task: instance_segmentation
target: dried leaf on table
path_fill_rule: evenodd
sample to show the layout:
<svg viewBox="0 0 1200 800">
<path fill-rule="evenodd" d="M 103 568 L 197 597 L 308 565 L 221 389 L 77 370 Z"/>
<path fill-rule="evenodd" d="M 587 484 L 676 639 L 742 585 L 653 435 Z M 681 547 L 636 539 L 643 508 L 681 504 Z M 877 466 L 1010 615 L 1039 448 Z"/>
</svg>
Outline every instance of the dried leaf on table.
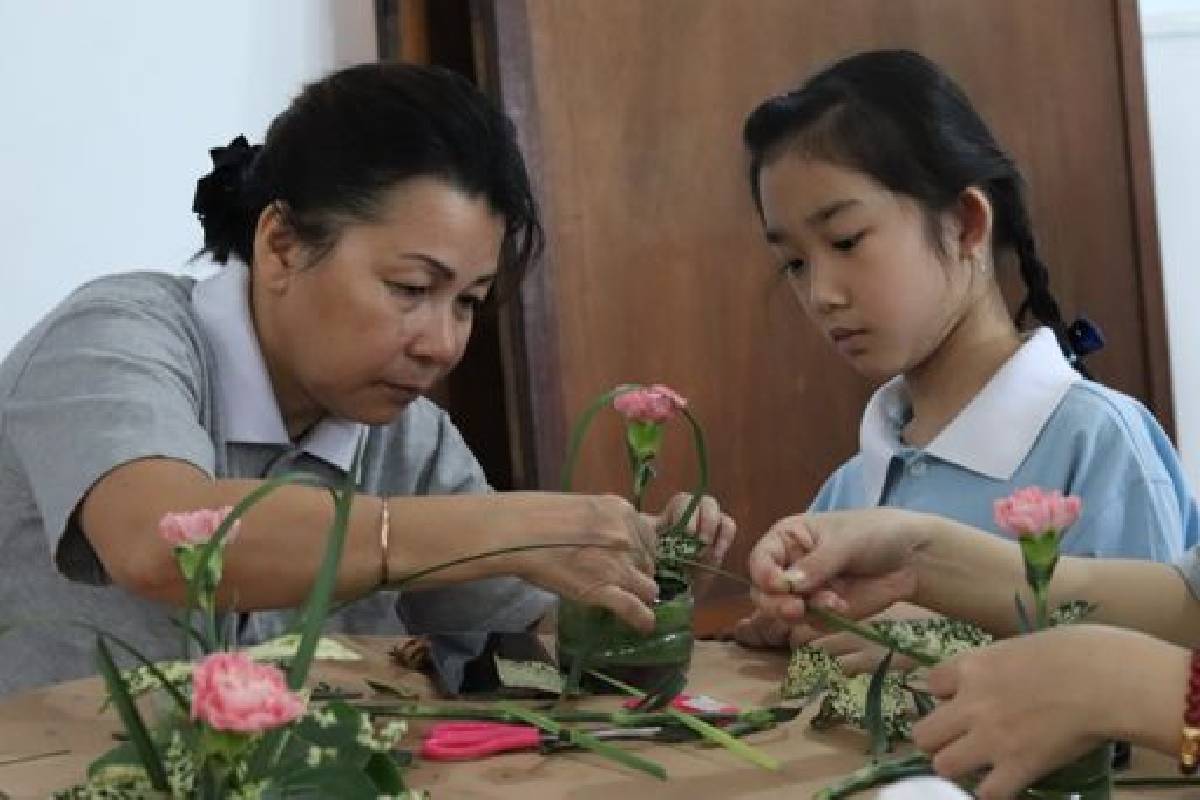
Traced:
<svg viewBox="0 0 1200 800">
<path fill-rule="evenodd" d="M 407 670 L 424 671 L 430 667 L 430 644 L 426 637 L 417 636 L 403 639 L 389 651 L 389 655 L 395 665 Z"/>
</svg>

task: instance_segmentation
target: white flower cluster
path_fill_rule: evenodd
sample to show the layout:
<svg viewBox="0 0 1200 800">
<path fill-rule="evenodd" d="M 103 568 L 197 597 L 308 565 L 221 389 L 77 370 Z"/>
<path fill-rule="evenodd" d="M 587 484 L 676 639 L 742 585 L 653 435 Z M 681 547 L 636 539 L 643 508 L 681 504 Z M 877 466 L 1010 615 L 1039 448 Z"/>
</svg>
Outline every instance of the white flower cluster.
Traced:
<svg viewBox="0 0 1200 800">
<path fill-rule="evenodd" d="M 375 752 L 386 753 L 392 750 L 408 728 L 405 720 L 390 720 L 377 730 L 366 714 L 360 716 L 360 729 L 355 739 L 358 744 Z"/>
<path fill-rule="evenodd" d="M 782 689 L 784 698 L 807 698 L 823 692 L 822 705 L 812 721 L 812 726 L 823 729 L 843 723 L 864 728 L 866 712 L 866 699 L 872 675 L 847 676 L 833 659 L 823 651 L 809 646 L 801 646 L 793 651 Z M 901 647 L 927 653 L 941 659 L 992 642 L 992 637 L 977 626 L 948 618 L 875 622 L 871 625 Z M 885 676 L 882 691 L 882 717 L 890 740 L 901 740 L 909 737 L 912 723 L 917 714 L 911 692 L 906 686 L 907 675 L 893 672 Z"/>
</svg>

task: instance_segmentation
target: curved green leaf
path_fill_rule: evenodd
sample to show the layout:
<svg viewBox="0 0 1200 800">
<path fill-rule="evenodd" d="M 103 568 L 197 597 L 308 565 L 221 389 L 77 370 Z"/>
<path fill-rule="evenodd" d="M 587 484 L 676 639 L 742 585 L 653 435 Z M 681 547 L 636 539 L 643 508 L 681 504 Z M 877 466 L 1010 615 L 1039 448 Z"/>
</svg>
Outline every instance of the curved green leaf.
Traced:
<svg viewBox="0 0 1200 800">
<path fill-rule="evenodd" d="M 870 755 L 875 759 L 882 757 L 889 749 L 889 738 L 883 711 L 883 685 L 895 652 L 890 650 L 873 673 L 866 696 L 864 714 L 864 724 L 871 738 Z"/>
<path fill-rule="evenodd" d="M 97 659 L 98 665 L 116 709 L 153 787 L 161 792 L 168 788 L 165 770 L 159 753 L 153 744 L 139 710 L 129 694 L 102 636 L 97 636 Z"/>
</svg>

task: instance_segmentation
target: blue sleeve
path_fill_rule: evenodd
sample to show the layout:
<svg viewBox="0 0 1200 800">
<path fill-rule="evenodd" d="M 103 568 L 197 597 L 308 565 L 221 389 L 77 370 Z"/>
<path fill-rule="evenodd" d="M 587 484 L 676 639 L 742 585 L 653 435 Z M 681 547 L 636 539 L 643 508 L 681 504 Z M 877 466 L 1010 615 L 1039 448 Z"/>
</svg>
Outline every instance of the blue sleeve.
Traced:
<svg viewBox="0 0 1200 800">
<path fill-rule="evenodd" d="M 1185 482 L 1173 447 L 1153 418 L 1139 403 L 1106 418 L 1084 450 L 1077 480 L 1069 488 L 1070 492 L 1084 498 L 1083 516 L 1063 540 L 1062 552 L 1072 555 L 1139 558 L 1167 562 L 1177 561 L 1196 540 L 1196 508 Z"/>
</svg>

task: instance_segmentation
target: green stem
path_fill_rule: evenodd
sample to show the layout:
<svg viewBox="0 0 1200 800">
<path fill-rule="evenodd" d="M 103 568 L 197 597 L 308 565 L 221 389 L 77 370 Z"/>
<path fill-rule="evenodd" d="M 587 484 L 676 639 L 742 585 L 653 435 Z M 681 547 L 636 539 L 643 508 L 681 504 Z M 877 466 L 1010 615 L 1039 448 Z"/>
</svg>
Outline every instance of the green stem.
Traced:
<svg viewBox="0 0 1200 800">
<path fill-rule="evenodd" d="M 507 711 L 494 707 L 403 706 L 372 703 L 355 703 L 354 708 L 370 715 L 415 719 L 481 720 L 505 722 L 518 722 L 522 720 Z M 607 712 L 572 709 L 539 709 L 538 713 L 561 723 L 596 723 L 620 727 L 652 727 L 674 724 L 674 717 L 664 712 L 639 712 L 625 709 L 615 712 Z M 762 725 L 764 713 L 758 709 L 734 713 L 700 712 L 693 715 L 703 720 L 716 723 L 741 722 Z"/>
<path fill-rule="evenodd" d="M 592 543 L 570 542 L 554 542 L 519 545 L 496 549 L 459 558 L 430 567 L 402 577 L 390 584 L 387 588 L 396 589 L 415 580 L 448 568 L 462 564 L 502 555 L 527 551 L 545 549 L 578 548 L 593 548 L 617 550 L 623 550 L 632 549 L 627 546 Z"/>
<path fill-rule="evenodd" d="M 667 780 L 667 773 L 661 765 L 598 739 L 581 730 L 565 728 L 552 718 L 525 708 L 502 701 L 499 706 L 517 718 L 554 736 L 565 738 L 574 744 L 622 764 L 645 772 L 662 780 Z"/>
<path fill-rule="evenodd" d="M 780 768 L 776 760 L 735 738 L 727 732 L 708 723 L 693 714 L 668 706 L 665 713 L 712 743 L 725 747 L 730 752 L 763 768 L 774 771 Z M 605 682 L 634 697 L 644 698 L 646 694 L 632 686 L 597 671 L 588 671 L 592 675 Z"/>
<path fill-rule="evenodd" d="M 1045 583 L 1033 586 L 1036 608 L 1036 630 L 1043 630 L 1049 626 L 1049 606 L 1048 587 Z"/>
<path fill-rule="evenodd" d="M 675 535 L 686 531 L 686 527 L 708 489 L 709 477 L 707 448 L 703 432 L 697 420 L 687 408 L 683 408 L 682 413 L 687 420 L 691 429 L 697 457 L 699 474 L 697 486 L 693 490 L 691 498 L 684 512 L 680 517 L 668 530 L 663 532 L 662 536 Z"/>
<path fill-rule="evenodd" d="M 933 666 L 939 662 L 937 657 L 923 651 L 908 647 L 903 645 L 877 630 L 822 608 L 810 607 L 807 611 L 826 626 L 853 633 L 865 639 L 906 656 L 924 666 Z"/>
<path fill-rule="evenodd" d="M 905 756 L 873 762 L 851 774 L 837 783 L 823 789 L 813 795 L 813 800 L 836 800 L 851 796 L 867 789 L 909 777 L 934 774 L 928 756 L 921 753 L 914 753 Z"/>
<path fill-rule="evenodd" d="M 640 480 L 643 470 L 648 469 L 646 461 L 636 460 L 635 457 L 634 473 L 635 477 L 633 491 L 633 503 L 635 511 L 641 513 L 644 506 L 644 496 L 649 482 Z"/>
<path fill-rule="evenodd" d="M 873 628 L 819 607 L 809 607 L 808 612 L 820 620 L 826 625 L 844 631 L 853 633 L 863 638 L 906 656 L 925 666 L 932 666 L 938 663 L 939 659 L 929 653 L 905 646 Z M 704 570 L 730 579 L 752 588 L 754 583 L 742 575 L 699 561 L 682 558 L 678 560 L 686 566 Z"/>
<path fill-rule="evenodd" d="M 572 490 L 573 473 L 577 463 L 583 440 L 591 423 L 598 412 L 611 403 L 616 397 L 641 388 L 640 386 L 631 384 L 623 384 L 597 397 L 585 410 L 573 427 L 567 456 L 561 476 L 561 488 L 565 493 Z"/>
</svg>

